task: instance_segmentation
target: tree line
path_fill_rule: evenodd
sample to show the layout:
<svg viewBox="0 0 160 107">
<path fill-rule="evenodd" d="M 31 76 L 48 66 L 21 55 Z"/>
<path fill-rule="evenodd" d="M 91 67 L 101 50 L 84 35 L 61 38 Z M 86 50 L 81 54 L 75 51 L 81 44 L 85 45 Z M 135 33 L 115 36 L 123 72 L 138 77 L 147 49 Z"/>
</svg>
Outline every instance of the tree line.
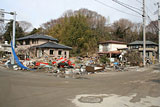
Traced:
<svg viewBox="0 0 160 107">
<path fill-rule="evenodd" d="M 132 42 L 136 40 L 143 40 L 142 24 L 140 23 L 134 23 L 127 19 L 120 19 L 112 24 L 107 24 L 107 20 L 108 21 L 105 17 L 101 15 L 96 12 L 86 9 L 81 9 L 77 11 L 74 11 L 70 10 L 65 12 L 61 17 L 57 19 L 51 20 L 42 24 L 41 27 L 37 28 L 38 29 L 34 28 L 31 32 L 26 32 L 26 30 L 32 26 L 29 22 L 24 21 L 18 22 L 16 24 L 16 38 L 39 33 L 49 35 L 59 40 L 61 44 L 67 45 L 72 47 L 72 49 L 71 54 L 75 56 L 80 55 L 86 55 L 87 53 L 92 54 L 98 51 L 98 44 L 99 42 L 103 42 L 109 40 L 115 40 L 122 41 L 128 43 Z M 156 27 L 158 25 L 157 21 L 152 21 L 147 25 L 146 30 L 146 36 L 147 40 L 150 40 L 154 42 L 158 42 L 158 31 Z M 5 33 L 3 35 L 5 39 L 6 40 L 10 41 L 11 40 L 12 26 L 12 22 L 10 22 L 6 25 L 5 29 Z"/>
</svg>

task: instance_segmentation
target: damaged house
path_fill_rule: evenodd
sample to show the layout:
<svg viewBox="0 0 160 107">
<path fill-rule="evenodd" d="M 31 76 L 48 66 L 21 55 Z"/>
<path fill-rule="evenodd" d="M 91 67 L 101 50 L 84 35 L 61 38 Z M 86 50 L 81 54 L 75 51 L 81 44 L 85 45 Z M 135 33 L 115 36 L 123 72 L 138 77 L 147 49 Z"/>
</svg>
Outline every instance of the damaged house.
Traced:
<svg viewBox="0 0 160 107">
<path fill-rule="evenodd" d="M 99 45 L 99 50 L 98 54 L 101 55 L 107 55 L 110 59 L 111 60 L 115 60 L 111 58 L 118 58 L 122 53 L 126 53 L 127 48 L 127 44 L 124 42 L 110 40 L 105 42 L 100 42 Z"/>
<path fill-rule="evenodd" d="M 146 41 L 146 58 L 148 58 L 152 60 L 153 60 L 157 59 L 158 55 L 157 56 L 158 52 L 158 44 L 154 42 L 150 41 Z M 141 57 L 143 57 L 143 41 L 135 41 L 128 44 L 128 46 L 129 50 L 137 52 L 139 52 Z"/>
<path fill-rule="evenodd" d="M 11 55 L 12 50 L 11 49 L 11 45 L 7 43 L 9 42 L 7 41 L 4 42 L 6 43 L 0 43 L 0 51 L 1 55 L 0 53 L 0 58 L 4 56 L 10 57 Z"/>
<path fill-rule="evenodd" d="M 46 57 L 61 58 L 59 57 L 69 58 L 69 50 L 73 49 L 72 48 L 68 46 L 63 45 L 58 43 L 58 40 L 50 36 L 46 35 L 38 34 L 33 34 L 35 35 L 24 36 L 26 37 L 18 38 L 17 40 L 19 44 L 18 46 L 17 44 L 17 48 L 16 50 L 19 54 L 23 54 L 24 56 L 24 54 L 30 57 L 31 58 L 38 57 L 38 58 L 42 57 Z"/>
</svg>

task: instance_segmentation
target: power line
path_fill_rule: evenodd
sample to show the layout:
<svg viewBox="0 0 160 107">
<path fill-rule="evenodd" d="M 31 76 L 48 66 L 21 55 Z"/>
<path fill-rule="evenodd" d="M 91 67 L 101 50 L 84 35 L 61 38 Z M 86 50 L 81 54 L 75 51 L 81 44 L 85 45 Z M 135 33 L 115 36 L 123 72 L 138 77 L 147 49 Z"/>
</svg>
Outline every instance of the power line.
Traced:
<svg viewBox="0 0 160 107">
<path fill-rule="evenodd" d="M 120 12 L 123 13 L 133 16 L 137 17 L 141 17 L 140 16 L 134 15 L 130 13 L 123 11 L 113 7 L 106 4 L 98 0 L 94 0 L 97 2 L 107 7 L 111 8 Z"/>
<path fill-rule="evenodd" d="M 148 7 L 147 5 L 146 8 L 153 16 L 153 13 Z M 136 0 L 138 3 L 143 4 L 141 1 L 137 0 Z M 151 8 L 151 5 L 150 6 Z"/>
<path fill-rule="evenodd" d="M 147 12 L 151 14 L 151 16 L 155 15 L 154 14 L 146 5 L 146 9 L 149 11 Z M 157 29 L 155 30 L 159 30 L 159 28 L 153 23 L 151 23 L 154 27 L 155 28 Z M 152 22 L 152 20 L 150 16 L 149 15 L 148 13 L 147 15 L 147 16 L 150 21 L 151 22 Z M 152 3 L 152 2 L 151 1 L 151 3 Z M 153 6 L 153 5 L 152 4 L 152 6 Z M 150 7 L 151 7 L 151 6 L 150 5 Z M 154 11 L 154 10 L 153 9 L 153 11 Z M 154 17 L 152 17 L 152 18 L 153 18 Z"/>
<path fill-rule="evenodd" d="M 153 23 L 151 23 L 157 30 L 158 32 L 159 28 Z M 149 15 L 146 16 L 149 18 L 150 22 L 152 22 L 152 21 Z"/>
<path fill-rule="evenodd" d="M 137 0 L 136 0 L 138 3 L 143 4 L 141 1 Z"/>
<path fill-rule="evenodd" d="M 150 13 L 150 15 L 152 15 L 153 16 L 154 15 L 154 12 L 151 11 L 151 9 L 148 8 L 148 6 L 146 6 L 147 12 Z M 136 0 L 138 3 L 143 4 L 140 0 Z M 151 20 L 151 18 L 149 17 L 148 18 Z M 150 5 L 151 8 L 151 5 Z M 152 8 L 152 9 L 154 9 Z M 154 11 L 154 10 L 153 10 Z"/>
<path fill-rule="evenodd" d="M 111 1 L 118 2 L 131 8 L 133 8 L 139 11 L 143 11 L 142 10 L 138 8 L 127 4 L 117 0 L 113 0 Z"/>
<path fill-rule="evenodd" d="M 113 1 L 124 7 L 128 8 L 130 10 L 139 14 L 139 15 L 143 15 L 141 13 L 135 10 L 128 6 L 126 6 L 126 4 L 117 0 L 111 0 Z"/>
<path fill-rule="evenodd" d="M 150 7 L 151 10 L 153 10 L 153 12 L 158 9 L 156 8 L 155 3 L 157 3 L 157 1 L 153 2 L 155 1 L 150 0 L 147 1 L 149 2 L 150 1 L 150 3 L 147 4 L 149 4 L 148 7 Z"/>
</svg>

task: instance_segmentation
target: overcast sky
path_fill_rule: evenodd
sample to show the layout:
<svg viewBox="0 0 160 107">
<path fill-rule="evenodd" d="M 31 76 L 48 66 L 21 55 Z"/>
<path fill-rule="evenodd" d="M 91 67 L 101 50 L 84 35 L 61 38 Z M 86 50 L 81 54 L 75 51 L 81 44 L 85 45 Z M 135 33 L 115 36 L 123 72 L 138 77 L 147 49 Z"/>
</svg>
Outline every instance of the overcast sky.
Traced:
<svg viewBox="0 0 160 107">
<path fill-rule="evenodd" d="M 117 4 L 111 0 L 97 0 L 104 3 L 106 3 L 105 4 L 125 12 L 132 14 L 132 15 L 129 15 L 110 8 L 94 0 L 1 0 L 0 3 L 0 9 L 6 9 L 4 10 L 9 12 L 13 11 L 16 11 L 17 13 L 17 20 L 20 21 L 27 21 L 31 23 L 32 23 L 33 27 L 38 27 L 42 24 L 52 19 L 56 19 L 62 16 L 65 11 L 70 10 L 77 10 L 81 8 L 86 8 L 90 10 L 95 11 L 100 14 L 104 16 L 108 19 L 109 23 L 113 23 L 114 21 L 119 19 L 122 18 L 126 18 L 134 22 L 142 22 L 142 20 L 141 16 L 136 13 L 129 10 Z M 153 4 L 159 1 L 157 0 L 146 0 L 147 10 L 146 8 L 147 12 L 153 21 L 157 19 L 157 15 L 152 14 L 157 10 L 157 6 L 156 6 Z M 142 9 L 142 4 L 139 2 L 142 2 L 142 0 L 118 0 L 120 1 L 140 9 Z M 12 18 L 8 15 L 6 15 L 5 18 Z M 135 16 L 131 16 L 133 15 L 137 15 Z"/>
</svg>

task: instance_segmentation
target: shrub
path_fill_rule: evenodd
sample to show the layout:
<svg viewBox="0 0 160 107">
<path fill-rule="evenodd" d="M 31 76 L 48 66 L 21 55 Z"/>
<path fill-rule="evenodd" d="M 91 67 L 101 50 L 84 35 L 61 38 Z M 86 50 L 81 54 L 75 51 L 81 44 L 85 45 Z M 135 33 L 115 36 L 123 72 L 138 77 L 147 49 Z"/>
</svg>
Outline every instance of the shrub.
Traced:
<svg viewBox="0 0 160 107">
<path fill-rule="evenodd" d="M 105 62 L 110 63 L 110 60 L 106 57 L 108 56 L 104 55 L 99 57 L 101 58 L 99 59 L 101 63 L 105 64 L 107 63 Z"/>
<path fill-rule="evenodd" d="M 141 65 L 139 64 L 142 63 L 142 58 L 140 57 L 140 53 L 138 52 L 129 51 L 128 53 L 123 56 L 128 60 L 126 61 L 130 62 L 130 65 L 135 66 Z"/>
</svg>

